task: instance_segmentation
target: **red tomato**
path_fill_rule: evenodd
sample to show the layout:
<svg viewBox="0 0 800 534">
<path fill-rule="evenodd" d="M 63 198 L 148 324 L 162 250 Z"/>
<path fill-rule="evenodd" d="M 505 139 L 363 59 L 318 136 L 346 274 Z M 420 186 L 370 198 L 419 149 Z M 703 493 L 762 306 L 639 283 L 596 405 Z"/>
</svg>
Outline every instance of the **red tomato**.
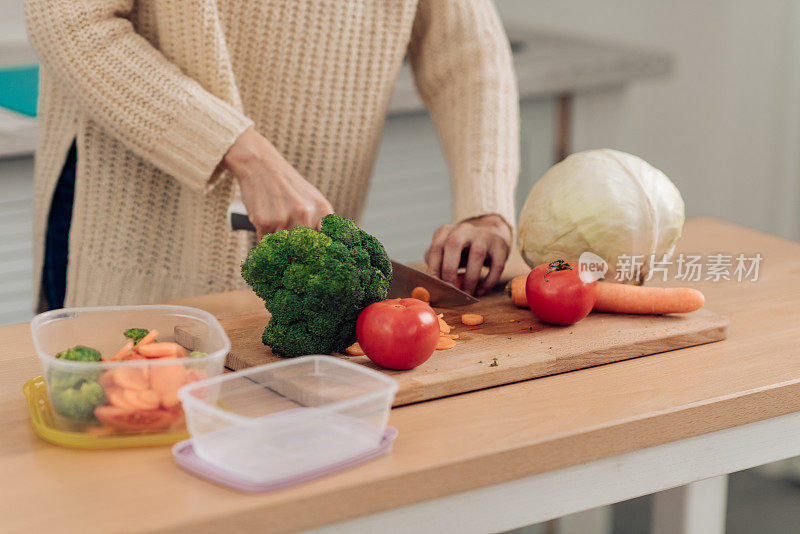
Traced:
<svg viewBox="0 0 800 534">
<path fill-rule="evenodd" d="M 526 295 L 530 308 L 542 321 L 557 325 L 567 325 L 575 323 L 587 316 L 594 306 L 597 296 L 597 282 L 585 283 L 579 278 L 579 266 L 575 263 L 568 263 L 561 260 L 557 260 L 548 264 L 539 265 L 530 272 L 526 281 Z"/>
<path fill-rule="evenodd" d="M 164 430 L 177 420 L 180 414 L 175 411 L 163 409 L 147 410 L 136 410 L 121 408 L 109 405 L 105 405 L 95 408 L 94 415 L 103 424 L 121 431 L 138 432 L 155 431 Z"/>
<path fill-rule="evenodd" d="M 360 313 L 355 327 L 358 341 L 366 355 L 376 364 L 389 369 L 403 370 L 413 368 L 425 362 L 433 353 L 439 340 L 439 321 L 433 309 L 426 303 L 416 299 L 407 298 L 386 300 L 371 304 Z"/>
</svg>

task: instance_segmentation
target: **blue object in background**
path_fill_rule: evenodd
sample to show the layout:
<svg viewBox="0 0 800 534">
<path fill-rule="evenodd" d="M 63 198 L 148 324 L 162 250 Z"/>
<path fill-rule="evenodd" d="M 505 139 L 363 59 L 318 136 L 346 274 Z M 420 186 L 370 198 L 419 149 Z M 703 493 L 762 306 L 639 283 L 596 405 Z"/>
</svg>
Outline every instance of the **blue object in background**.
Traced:
<svg viewBox="0 0 800 534">
<path fill-rule="evenodd" d="M 37 113 L 38 87 L 38 81 L 39 69 L 38 65 L 0 67 L 0 106 L 31 117 L 36 117 Z"/>
</svg>

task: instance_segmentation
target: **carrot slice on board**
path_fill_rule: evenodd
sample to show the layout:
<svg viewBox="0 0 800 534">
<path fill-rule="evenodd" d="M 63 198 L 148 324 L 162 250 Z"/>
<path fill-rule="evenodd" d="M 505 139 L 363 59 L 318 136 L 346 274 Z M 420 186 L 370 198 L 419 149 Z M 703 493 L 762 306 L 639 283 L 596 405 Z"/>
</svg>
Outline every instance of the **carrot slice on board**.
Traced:
<svg viewBox="0 0 800 534">
<path fill-rule="evenodd" d="M 452 348 L 456 346 L 456 341 L 449 337 L 445 337 L 443 336 L 439 338 L 436 348 L 436 350 L 447 350 Z"/>
<path fill-rule="evenodd" d="M 354 356 L 360 356 L 365 355 L 365 353 L 358 342 L 355 342 L 355 343 L 348 347 L 345 352 L 349 355 Z"/>
<path fill-rule="evenodd" d="M 451 330 L 451 328 L 449 324 L 441 317 L 439 317 L 439 325 L 440 333 L 445 334 L 449 334 Z"/>
<path fill-rule="evenodd" d="M 411 293 L 411 297 L 422 301 L 430 304 L 430 299 L 431 297 L 429 292 L 425 287 L 418 286 L 413 289 Z"/>
<path fill-rule="evenodd" d="M 471 313 L 465 313 L 467 314 L 462 314 L 461 319 L 462 324 L 469 326 L 478 326 L 484 322 L 484 318 L 482 315 Z"/>
</svg>

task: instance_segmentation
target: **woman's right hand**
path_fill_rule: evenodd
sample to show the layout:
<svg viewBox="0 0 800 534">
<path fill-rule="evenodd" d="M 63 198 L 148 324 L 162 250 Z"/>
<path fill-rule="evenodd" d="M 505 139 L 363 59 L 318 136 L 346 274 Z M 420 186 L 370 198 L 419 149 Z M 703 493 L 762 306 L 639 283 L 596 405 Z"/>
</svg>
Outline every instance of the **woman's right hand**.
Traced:
<svg viewBox="0 0 800 534">
<path fill-rule="evenodd" d="M 332 206 L 318 189 L 305 180 L 266 138 L 250 127 L 241 134 L 223 158 L 223 164 L 237 179 L 240 186 L 242 199 L 248 212 L 249 219 L 256 229 L 259 240 L 265 234 L 301 226 L 319 229 L 323 217 L 334 212 Z"/>
</svg>

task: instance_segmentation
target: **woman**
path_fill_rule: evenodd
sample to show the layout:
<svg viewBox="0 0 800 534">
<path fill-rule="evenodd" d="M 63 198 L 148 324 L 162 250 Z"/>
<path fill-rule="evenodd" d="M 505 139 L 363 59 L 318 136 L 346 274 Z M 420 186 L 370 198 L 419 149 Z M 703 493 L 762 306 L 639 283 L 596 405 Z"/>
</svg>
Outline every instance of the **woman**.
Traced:
<svg viewBox="0 0 800 534">
<path fill-rule="evenodd" d="M 330 212 L 357 219 L 361 215 L 392 86 L 405 55 L 412 66 L 418 89 L 437 127 L 451 171 L 456 224 L 438 229 L 426 256 L 430 272 L 454 283 L 462 252 L 468 258 L 465 289 L 483 293 L 497 281 L 509 251 L 513 213 L 512 197 L 518 169 L 518 107 L 509 46 L 491 0 L 192 0 L 26 0 L 26 19 L 30 38 L 41 60 L 40 101 L 40 138 L 36 168 L 35 261 L 50 307 L 152 302 L 242 287 L 238 264 L 255 241 L 251 233 L 229 231 L 225 208 L 240 193 L 259 235 L 299 225 L 315 226 Z M 490 274 L 479 282 L 480 268 L 490 264 Z"/>
</svg>

